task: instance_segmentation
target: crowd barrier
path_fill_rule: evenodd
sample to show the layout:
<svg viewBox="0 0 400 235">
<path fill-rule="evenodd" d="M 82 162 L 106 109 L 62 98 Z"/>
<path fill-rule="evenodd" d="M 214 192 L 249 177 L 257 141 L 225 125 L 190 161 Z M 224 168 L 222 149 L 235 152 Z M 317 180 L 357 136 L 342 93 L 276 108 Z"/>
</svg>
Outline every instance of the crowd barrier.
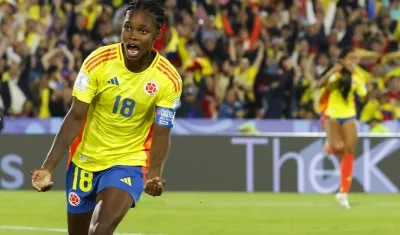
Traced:
<svg viewBox="0 0 400 235">
<path fill-rule="evenodd" d="M 278 192 L 319 193 L 332 193 L 337 191 L 339 187 L 339 175 L 340 159 L 334 156 L 324 157 L 321 150 L 324 142 L 324 136 L 320 133 L 266 133 L 256 137 L 235 135 L 229 136 L 172 136 L 172 146 L 166 166 L 164 176 L 167 181 L 167 190 L 174 191 L 243 191 L 252 192 L 257 191 Z M 360 138 L 357 148 L 353 186 L 353 191 L 357 192 L 380 193 L 398 193 L 400 188 L 400 178 L 398 174 L 400 166 L 400 138 L 396 135 L 379 136 L 366 134 L 360 134 Z M 54 135 L 1 135 L 0 140 L 0 189 L 31 189 L 30 171 L 34 168 L 40 166 L 53 140 Z M 65 184 L 65 175 L 67 156 L 65 156 L 54 173 L 54 189 L 63 189 Z"/>
<path fill-rule="evenodd" d="M 234 135 L 238 133 L 238 127 L 251 126 L 259 132 L 321 132 L 320 122 L 317 120 L 244 120 L 222 119 L 218 120 L 202 119 L 176 119 L 172 130 L 172 134 L 181 135 Z M 5 127 L 2 133 L 5 134 L 56 134 L 60 128 L 63 118 L 40 119 L 24 118 L 12 119 L 5 119 Z M 384 124 L 393 133 L 400 132 L 400 121 L 385 121 Z M 365 123 L 359 121 L 359 132 L 369 132 L 369 126 Z"/>
</svg>

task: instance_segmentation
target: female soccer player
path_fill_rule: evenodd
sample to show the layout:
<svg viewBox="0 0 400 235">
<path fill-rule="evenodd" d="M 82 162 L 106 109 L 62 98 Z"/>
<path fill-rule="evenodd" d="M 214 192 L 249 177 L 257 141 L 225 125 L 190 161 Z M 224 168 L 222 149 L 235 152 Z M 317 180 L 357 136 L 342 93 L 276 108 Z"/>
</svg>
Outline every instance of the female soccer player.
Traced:
<svg viewBox="0 0 400 235">
<path fill-rule="evenodd" d="M 32 184 L 39 192 L 48 191 L 52 187 L 51 174 L 65 152 L 70 146 L 70 159 L 66 174 L 66 191 L 68 218 L 68 234 L 73 235 L 112 235 L 117 227 L 131 207 L 135 207 L 143 191 L 152 196 L 161 196 L 164 182 L 161 177 L 164 161 L 169 148 L 170 130 L 172 128 L 176 105 L 180 98 L 182 87 L 182 81 L 175 68 L 153 48 L 155 40 L 159 37 L 165 18 L 164 11 L 158 0 L 134 0 L 129 5 L 125 13 L 121 37 L 122 42 L 97 49 L 84 61 L 73 88 L 73 105 L 64 120 L 45 161 L 40 169 L 32 171 Z"/>
<path fill-rule="evenodd" d="M 319 87 L 325 87 L 328 93 L 327 98 L 327 104 L 325 113 L 327 118 L 325 127 L 326 129 L 328 141 L 335 155 L 342 156 L 341 165 L 340 193 L 336 194 L 336 198 L 342 207 L 349 209 L 350 205 L 348 199 L 348 195 L 351 185 L 354 161 L 354 156 L 358 139 L 357 134 L 357 122 L 356 115 L 355 92 L 361 97 L 365 97 L 367 93 L 366 85 L 364 79 L 355 72 L 356 68 L 357 56 L 351 49 L 344 49 L 340 56 L 341 61 L 337 64 L 320 80 Z"/>
</svg>

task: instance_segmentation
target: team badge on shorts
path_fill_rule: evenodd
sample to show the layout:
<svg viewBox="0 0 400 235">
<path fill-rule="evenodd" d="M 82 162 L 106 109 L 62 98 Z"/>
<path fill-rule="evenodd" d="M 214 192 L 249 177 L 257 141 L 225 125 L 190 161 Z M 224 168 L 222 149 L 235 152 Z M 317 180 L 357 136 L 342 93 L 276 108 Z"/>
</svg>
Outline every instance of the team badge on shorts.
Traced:
<svg viewBox="0 0 400 235">
<path fill-rule="evenodd" d="M 158 86 L 154 81 L 150 81 L 146 83 L 145 82 L 144 90 L 147 95 L 151 96 L 155 95 L 158 91 Z"/>
<path fill-rule="evenodd" d="M 80 204 L 81 200 L 79 196 L 75 193 L 74 192 L 70 192 L 68 196 L 68 200 L 70 205 L 74 206 L 78 206 Z"/>
</svg>

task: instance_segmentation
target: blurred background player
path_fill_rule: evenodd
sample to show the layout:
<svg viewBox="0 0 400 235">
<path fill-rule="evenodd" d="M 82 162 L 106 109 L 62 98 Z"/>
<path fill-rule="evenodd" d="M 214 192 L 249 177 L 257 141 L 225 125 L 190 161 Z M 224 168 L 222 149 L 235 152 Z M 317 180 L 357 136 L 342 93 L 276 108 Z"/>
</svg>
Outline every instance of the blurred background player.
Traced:
<svg viewBox="0 0 400 235">
<path fill-rule="evenodd" d="M 358 137 L 357 136 L 355 93 L 360 97 L 364 97 L 367 93 L 367 91 L 364 78 L 356 71 L 357 56 L 352 50 L 347 48 L 342 51 L 340 56 L 341 61 L 332 68 L 320 81 L 320 87 L 326 87 L 328 94 L 326 111 L 325 113 L 327 117 L 326 128 L 328 141 L 335 155 L 342 157 L 341 163 L 340 190 L 336 197 L 341 206 L 349 209 L 350 205 L 347 197 L 351 187 L 352 176 L 354 164 L 354 155 Z"/>
<path fill-rule="evenodd" d="M 49 190 L 52 185 L 51 174 L 70 145 L 70 160 L 67 171 L 68 233 L 75 235 L 112 235 L 120 222 L 131 207 L 135 207 L 143 190 L 154 197 L 162 194 L 164 182 L 161 177 L 165 157 L 169 148 L 170 128 L 172 128 L 176 105 L 180 98 L 182 87 L 181 79 L 174 67 L 153 48 L 155 40 L 159 37 L 161 28 L 165 20 L 163 7 L 155 0 L 133 0 L 125 11 L 121 37 L 122 43 L 114 44 L 97 49 L 84 61 L 73 88 L 73 103 L 57 135 L 46 159 L 41 168 L 32 172 L 32 185 L 40 192 Z M 148 180 L 144 181 L 148 168 Z"/>
</svg>

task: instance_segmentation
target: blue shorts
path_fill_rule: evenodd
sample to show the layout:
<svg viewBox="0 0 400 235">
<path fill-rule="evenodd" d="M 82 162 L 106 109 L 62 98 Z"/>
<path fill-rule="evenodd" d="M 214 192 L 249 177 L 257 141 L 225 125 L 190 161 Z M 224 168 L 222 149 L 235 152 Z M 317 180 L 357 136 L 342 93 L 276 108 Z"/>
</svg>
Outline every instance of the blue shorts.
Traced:
<svg viewBox="0 0 400 235">
<path fill-rule="evenodd" d="M 336 120 L 339 124 L 343 125 L 341 124 L 347 123 L 345 122 L 358 118 L 355 116 L 351 116 L 353 117 L 345 118 L 332 118 L 328 117 L 331 119 L 332 119 Z"/>
<path fill-rule="evenodd" d="M 137 204 L 144 188 L 144 175 L 142 166 L 117 166 L 98 172 L 89 172 L 78 167 L 71 161 L 66 173 L 66 185 L 67 207 L 67 212 L 75 214 L 80 214 L 85 213 L 94 209 L 96 205 L 96 195 L 108 187 L 113 187 L 121 189 L 129 193 L 132 197 L 134 202 L 133 207 Z"/>
</svg>

